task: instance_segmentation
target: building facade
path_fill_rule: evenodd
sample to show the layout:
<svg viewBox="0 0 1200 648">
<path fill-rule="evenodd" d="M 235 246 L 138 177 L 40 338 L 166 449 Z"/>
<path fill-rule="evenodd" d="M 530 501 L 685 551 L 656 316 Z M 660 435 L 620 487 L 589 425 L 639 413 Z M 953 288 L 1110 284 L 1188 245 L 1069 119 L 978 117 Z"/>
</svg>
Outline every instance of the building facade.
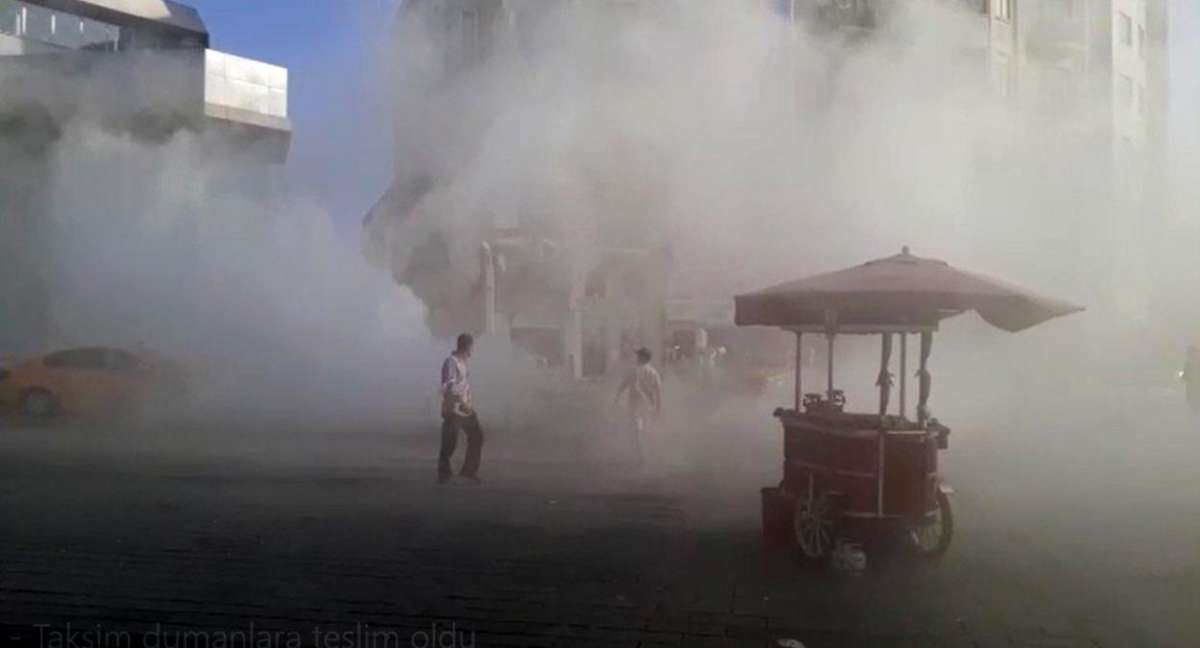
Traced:
<svg viewBox="0 0 1200 648">
<path fill-rule="evenodd" d="M 280 163 L 286 158 L 292 130 L 287 115 L 287 69 L 210 49 L 208 32 L 199 14 L 190 7 L 164 0 L 0 0 L 0 73 L 4 74 L 3 113 L 9 119 L 21 118 L 17 106 L 28 113 L 39 110 L 58 122 L 84 115 L 103 115 L 106 123 L 125 126 L 148 118 L 161 122 L 166 115 L 177 119 L 175 124 L 163 126 L 231 133 L 230 142 L 254 143 L 265 162 Z"/>
<path fill-rule="evenodd" d="M 53 156 L 70 154 L 64 139 L 72 129 L 92 129 L 154 146 L 182 133 L 194 134 L 212 160 L 239 158 L 238 177 L 210 180 L 213 184 L 236 183 L 246 187 L 269 186 L 290 148 L 291 126 L 287 113 L 287 69 L 210 49 L 208 32 L 197 10 L 168 0 L 0 0 L 0 185 L 0 353 L 22 353 L 44 344 L 53 297 L 44 286 L 45 263 L 39 248 L 48 214 L 53 214 L 56 182 Z"/>
<path fill-rule="evenodd" d="M 1030 224 L 1025 236 L 1046 237 L 1038 244 L 1048 248 L 1056 238 L 1073 237 L 1104 248 L 1087 251 L 1096 290 L 1088 296 L 1094 306 L 1108 307 L 1129 321 L 1146 320 L 1153 309 L 1155 255 L 1165 236 L 1168 151 L 1170 136 L 1170 20 L 1172 0 L 945 0 L 979 14 L 981 49 L 964 52 L 961 63 L 973 65 L 992 82 L 996 104 L 1008 107 L 1011 120 L 998 128 L 1043 129 L 1034 137 L 1025 129 L 1015 141 L 1038 139 L 1058 157 L 1032 178 L 1005 166 L 998 158 L 986 153 L 980 167 L 984 173 L 1010 174 L 1020 182 L 1031 182 L 1022 193 L 1043 198 L 1043 204 L 993 192 L 1005 181 L 981 180 L 978 199 L 1020 213 L 1039 213 L 1051 208 L 1063 211 L 1062 223 Z M 798 22 L 865 38 L 904 3 L 893 0 L 780 0 L 780 10 Z M 979 249 L 993 248 L 992 235 L 1011 235 L 1014 224 L 975 222 Z M 1092 218 L 1078 218 L 1074 211 L 1090 214 Z M 996 123 L 980 126 L 997 130 Z"/>
<path fill-rule="evenodd" d="M 834 29 L 871 30 L 890 17 L 905 0 L 770 0 L 778 13 L 787 17 L 794 22 L 803 22 L 825 30 Z M 986 14 L 989 0 L 940 0 L 948 5 L 957 6 L 982 16 Z"/>
<path fill-rule="evenodd" d="M 1123 149 L 1162 149 L 1166 132 L 1168 60 L 1168 8 L 1166 0 L 992 0 L 989 22 L 993 81 L 1000 94 L 1026 101 L 1051 100 L 1060 103 L 1074 98 L 1104 107 L 1104 122 L 1117 154 Z"/>
<path fill-rule="evenodd" d="M 469 94 L 489 92 L 491 82 L 504 83 L 488 66 L 501 63 L 509 70 L 520 69 L 522 57 L 541 46 L 537 24 L 558 8 L 584 5 L 574 0 L 411 0 L 403 4 L 398 18 L 396 87 L 404 89 L 397 99 L 396 148 L 399 152 L 394 184 L 364 220 L 364 248 L 369 259 L 390 271 L 397 282 L 411 289 L 427 306 L 427 322 L 434 335 L 448 337 L 460 331 L 506 334 L 514 346 L 574 378 L 604 376 L 642 345 L 660 352 L 666 340 L 666 301 L 670 259 L 665 237 L 644 225 L 652 202 L 639 201 L 635 186 L 614 186 L 602 171 L 571 191 L 582 191 L 605 217 L 585 224 L 566 215 L 572 201 L 549 173 L 544 185 L 512 187 L 513 198 L 505 207 L 455 205 L 447 185 L 477 155 L 494 117 L 487 102 L 472 100 Z M 617 20 L 621 11 L 638 11 L 638 2 L 610 0 L 603 16 Z"/>
<path fill-rule="evenodd" d="M 992 79 L 998 94 L 1016 106 L 1038 112 L 1059 127 L 1060 141 L 1085 147 L 1108 167 L 1091 192 L 1103 198 L 1093 229 L 1107 233 L 1114 244 L 1106 253 L 1109 260 L 1107 281 L 1111 294 L 1101 296 L 1125 321 L 1147 322 L 1153 309 L 1155 249 L 1159 247 L 1167 219 L 1167 166 L 1170 124 L 1170 0 L 991 0 L 989 15 Z"/>
</svg>

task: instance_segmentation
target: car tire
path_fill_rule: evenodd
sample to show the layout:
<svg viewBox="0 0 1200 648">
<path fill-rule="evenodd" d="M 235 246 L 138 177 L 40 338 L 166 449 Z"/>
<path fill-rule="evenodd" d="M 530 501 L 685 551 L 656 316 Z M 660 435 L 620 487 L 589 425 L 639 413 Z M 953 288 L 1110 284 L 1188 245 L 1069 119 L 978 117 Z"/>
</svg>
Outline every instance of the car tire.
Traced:
<svg viewBox="0 0 1200 648">
<path fill-rule="evenodd" d="M 31 418 L 44 419 L 54 416 L 58 411 L 58 402 L 52 393 L 46 389 L 34 388 L 23 392 L 19 401 L 20 413 Z"/>
</svg>

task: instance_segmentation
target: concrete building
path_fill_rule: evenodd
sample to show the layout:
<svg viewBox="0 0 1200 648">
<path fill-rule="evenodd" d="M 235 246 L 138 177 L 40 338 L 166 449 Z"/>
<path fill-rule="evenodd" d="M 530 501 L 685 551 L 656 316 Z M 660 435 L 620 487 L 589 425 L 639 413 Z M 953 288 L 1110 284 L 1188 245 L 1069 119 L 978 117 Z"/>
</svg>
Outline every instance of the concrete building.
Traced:
<svg viewBox="0 0 1200 648">
<path fill-rule="evenodd" d="M 992 76 L 998 92 L 1021 101 L 1055 103 L 1055 110 L 1068 115 L 1061 102 L 1076 100 L 1104 106 L 1104 116 L 1115 150 L 1162 148 L 1166 132 L 1168 67 L 1167 63 L 1168 11 L 1166 0 L 993 0 L 989 15 Z"/>
<path fill-rule="evenodd" d="M 905 0 L 771 0 L 778 12 L 796 22 L 805 22 L 825 30 L 836 29 L 852 31 L 862 30 L 869 31 L 890 17 Z M 948 5 L 960 6 L 965 9 L 982 15 L 986 14 L 989 0 L 940 0 Z"/>
<path fill-rule="evenodd" d="M 216 130 L 231 133 L 230 142 L 253 144 L 266 162 L 282 162 L 286 157 L 292 131 L 287 116 L 287 69 L 209 49 L 209 35 L 198 13 L 190 7 L 163 0 L 0 0 L 0 68 L 5 85 L 3 113 L 10 120 L 41 112 L 58 123 L 80 116 L 102 115 L 106 123 L 132 127 L 149 116 L 166 129 Z"/>
<path fill-rule="evenodd" d="M 992 83 L 998 100 L 1012 107 L 1011 129 L 1042 128 L 1038 136 L 1065 161 L 1077 160 L 1075 168 L 1049 168 L 1037 179 L 1045 184 L 1025 191 L 1048 202 L 1038 204 L 991 193 L 1004 182 L 981 181 L 978 200 L 1018 212 L 1039 213 L 1047 209 L 1094 214 L 1079 240 L 1099 241 L 1107 249 L 1087 251 L 1094 264 L 1088 274 L 1098 279 L 1095 294 L 1089 295 L 1094 306 L 1111 306 L 1130 320 L 1144 320 L 1152 309 L 1149 298 L 1154 289 L 1152 262 L 1167 217 L 1165 168 L 1170 137 L 1170 5 L 1177 0 L 945 0 L 979 14 L 979 48 L 963 51 L 957 63 L 973 66 Z M 895 0 L 779 0 L 780 10 L 797 21 L 848 38 L 865 38 L 904 4 Z M 1014 225 L 987 221 L 985 216 L 973 216 L 980 249 L 994 247 L 993 235 L 1009 235 Z M 1076 224 L 1063 223 L 1032 224 L 1026 236 L 1045 236 L 1047 246 Z M 1012 169 L 995 169 L 1004 163 L 985 153 L 979 166 L 985 173 L 1009 173 Z M 1018 141 L 1031 137 L 1026 130 Z M 994 122 L 980 127 L 996 129 Z"/>
<path fill-rule="evenodd" d="M 208 178 L 214 192 L 222 186 L 271 187 L 279 164 L 286 160 L 291 138 L 287 104 L 287 69 L 210 49 L 208 32 L 197 10 L 166 0 L 0 0 L 0 170 L 0 311 L 5 315 L 0 332 L 0 352 L 17 352 L 40 346 L 53 296 L 44 289 L 42 275 L 47 261 L 39 256 L 39 232 L 47 214 L 52 213 L 56 180 L 52 156 L 70 154 L 62 149 L 64 138 L 71 129 L 95 129 L 149 144 L 161 143 L 179 133 L 194 134 L 210 160 L 238 159 L 246 161 L 226 178 Z"/>
<path fill-rule="evenodd" d="M 1111 294 L 1103 296 L 1125 318 L 1134 322 L 1147 321 L 1153 308 L 1153 258 L 1167 220 L 1167 166 L 1170 125 L 1170 0 L 992 0 L 989 15 L 992 79 L 998 94 L 1022 109 L 1035 111 L 1059 127 L 1058 137 L 1068 145 L 1081 146 L 1109 161 L 1108 177 L 1091 191 L 1104 202 L 1096 211 L 1106 215 L 1093 226 L 1109 233 L 1115 247 L 1108 252 Z"/>
</svg>

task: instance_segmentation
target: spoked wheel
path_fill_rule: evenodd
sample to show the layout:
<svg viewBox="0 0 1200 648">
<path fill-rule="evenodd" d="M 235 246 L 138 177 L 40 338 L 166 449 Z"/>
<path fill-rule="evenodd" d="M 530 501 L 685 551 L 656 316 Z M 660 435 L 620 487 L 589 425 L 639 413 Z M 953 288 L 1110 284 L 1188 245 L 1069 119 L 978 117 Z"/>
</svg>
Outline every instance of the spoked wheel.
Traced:
<svg viewBox="0 0 1200 648">
<path fill-rule="evenodd" d="M 953 514 L 948 496 L 939 489 L 937 496 L 938 509 L 921 524 L 914 527 L 910 532 L 911 539 L 916 552 L 920 556 L 931 559 L 939 558 L 946 553 L 950 545 L 953 534 Z"/>
<path fill-rule="evenodd" d="M 803 557 L 814 564 L 827 560 L 833 551 L 836 541 L 835 508 L 827 495 L 822 493 L 810 498 L 796 499 L 793 519 L 794 535 Z"/>
</svg>

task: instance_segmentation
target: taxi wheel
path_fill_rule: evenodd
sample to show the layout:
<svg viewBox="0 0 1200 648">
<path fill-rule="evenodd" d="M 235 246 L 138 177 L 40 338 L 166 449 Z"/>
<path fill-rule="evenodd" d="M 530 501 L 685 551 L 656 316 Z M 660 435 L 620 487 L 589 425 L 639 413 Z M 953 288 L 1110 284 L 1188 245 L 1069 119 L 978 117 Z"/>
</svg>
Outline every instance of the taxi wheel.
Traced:
<svg viewBox="0 0 1200 648">
<path fill-rule="evenodd" d="M 57 412 L 58 404 L 53 394 L 45 389 L 36 388 L 25 391 L 20 398 L 20 410 L 24 415 L 35 418 L 49 418 Z"/>
</svg>

